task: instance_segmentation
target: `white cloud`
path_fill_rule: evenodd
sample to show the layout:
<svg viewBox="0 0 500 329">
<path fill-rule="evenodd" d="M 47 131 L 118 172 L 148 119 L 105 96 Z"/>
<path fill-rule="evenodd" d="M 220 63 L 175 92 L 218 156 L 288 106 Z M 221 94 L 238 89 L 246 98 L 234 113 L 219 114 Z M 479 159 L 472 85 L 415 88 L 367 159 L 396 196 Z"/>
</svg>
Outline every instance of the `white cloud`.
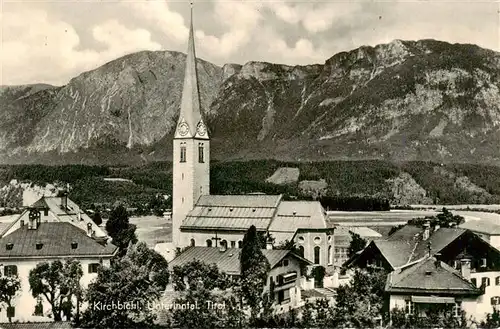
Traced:
<svg viewBox="0 0 500 329">
<path fill-rule="evenodd" d="M 153 50 L 162 48 L 159 44 L 152 41 L 150 33 L 143 29 L 130 30 L 115 20 L 106 21 L 91 28 L 93 37 L 104 45 L 104 50 L 100 51 L 90 50 L 78 50 L 77 47 L 80 43 L 80 39 L 74 28 L 69 24 L 63 21 L 50 19 L 46 12 L 42 10 L 25 9 L 12 12 L 4 12 L 2 16 L 3 36 L 3 50 L 0 56 L 0 64 L 2 68 L 2 79 L 1 84 L 23 84 L 41 82 L 55 84 L 63 84 L 76 75 L 96 67 L 125 54 L 146 49 Z"/>
<path fill-rule="evenodd" d="M 199 47 L 210 56 L 222 58 L 226 58 L 238 51 L 249 43 L 256 32 L 262 20 L 262 16 L 259 10 L 262 6 L 256 2 L 248 2 L 244 1 L 238 2 L 233 2 L 221 0 L 217 0 L 214 4 L 214 18 L 220 20 L 223 25 L 229 30 L 218 37 L 213 35 L 208 35 L 203 31 L 197 31 L 196 35 L 198 40 Z"/>
</svg>

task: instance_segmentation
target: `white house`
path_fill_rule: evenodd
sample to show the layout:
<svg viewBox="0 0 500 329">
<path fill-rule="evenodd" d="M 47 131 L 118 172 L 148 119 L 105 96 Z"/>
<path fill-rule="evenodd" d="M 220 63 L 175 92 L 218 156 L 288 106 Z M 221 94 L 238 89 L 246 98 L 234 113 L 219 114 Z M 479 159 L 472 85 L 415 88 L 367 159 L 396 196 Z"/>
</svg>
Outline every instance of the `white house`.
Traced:
<svg viewBox="0 0 500 329">
<path fill-rule="evenodd" d="M 8 233 L 0 239 L 0 269 L 3 275 L 9 276 L 16 275 L 21 279 L 21 289 L 15 299 L 11 309 L 0 309 L 0 322 L 8 322 L 9 314 L 13 321 L 26 322 L 42 322 L 51 320 L 50 304 L 41 298 L 37 300 L 32 297 L 29 281 L 29 273 L 38 263 L 51 262 L 57 260 L 64 261 L 71 258 L 80 261 L 84 273 L 80 283 L 85 288 L 95 276 L 100 265 L 109 266 L 111 258 L 115 255 L 119 248 L 95 237 L 92 228 L 86 231 L 66 221 L 62 222 L 56 221 L 42 222 L 33 211 L 26 222 L 21 220 L 11 227 Z M 37 312 L 35 312 L 35 305 L 41 305 L 37 307 Z"/>
</svg>

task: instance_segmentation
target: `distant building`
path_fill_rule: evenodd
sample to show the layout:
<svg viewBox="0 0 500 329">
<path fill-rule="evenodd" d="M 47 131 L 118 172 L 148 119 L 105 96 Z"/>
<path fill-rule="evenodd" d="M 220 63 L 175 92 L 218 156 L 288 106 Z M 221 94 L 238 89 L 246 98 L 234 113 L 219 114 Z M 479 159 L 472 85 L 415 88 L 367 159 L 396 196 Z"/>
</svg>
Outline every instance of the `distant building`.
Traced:
<svg viewBox="0 0 500 329">
<path fill-rule="evenodd" d="M 483 220 L 471 220 L 467 221 L 459 226 L 460 228 L 467 229 L 475 233 L 496 248 L 500 250 L 500 225 L 494 222 L 485 219 Z"/>
<path fill-rule="evenodd" d="M 0 312 L 0 322 L 8 322 L 8 314 L 12 316 L 12 321 L 27 322 L 42 322 L 52 320 L 48 317 L 50 313 L 50 304 L 43 299 L 34 299 L 31 294 L 29 280 L 29 272 L 40 263 L 73 258 L 81 263 L 83 271 L 81 283 L 85 288 L 97 274 L 98 266 L 109 266 L 110 260 L 116 253 L 118 248 L 100 239 L 76 225 L 66 221 L 56 221 L 42 222 L 32 214 L 27 222 L 17 221 L 0 240 L 0 270 L 4 276 L 18 275 L 21 282 L 21 290 L 19 296 L 15 299 L 13 309 L 2 308 Z M 36 313 L 34 308 L 39 305 L 37 310 L 41 313 Z"/>
<path fill-rule="evenodd" d="M 40 223 L 53 222 L 66 222 L 85 231 L 85 232 L 90 231 L 90 234 L 98 238 L 107 239 L 107 235 L 105 231 L 93 222 L 93 220 L 79 206 L 66 196 L 50 197 L 43 196 L 24 210 L 18 218 L 0 232 L 1 236 L 5 236 L 16 230 L 22 225 L 28 225 L 30 218 L 37 218 Z"/>
<path fill-rule="evenodd" d="M 262 251 L 264 255 L 270 263 L 271 271 L 269 272 L 266 286 L 263 292 L 269 292 L 273 284 L 274 297 L 275 303 L 274 308 L 279 312 L 287 311 L 291 308 L 295 308 L 303 305 L 301 297 L 301 287 L 305 286 L 307 280 L 302 276 L 301 267 L 312 265 L 309 261 L 302 257 L 293 253 L 289 250 L 263 249 Z M 199 260 L 207 264 L 215 264 L 219 270 L 230 276 L 237 277 L 241 276 L 240 265 L 240 257 L 241 249 L 237 248 L 230 248 L 190 247 L 169 263 L 169 270 L 172 271 L 175 266 L 181 266 L 195 260 Z"/>
<path fill-rule="evenodd" d="M 377 240 L 382 238 L 381 234 L 369 228 L 365 227 L 358 227 L 336 226 L 334 233 L 335 244 L 334 257 L 334 265 L 337 267 L 341 267 L 349 258 L 349 249 L 352 238 L 351 232 L 359 235 L 369 243 L 373 240 Z"/>
<path fill-rule="evenodd" d="M 294 238 L 305 258 L 316 264 L 327 267 L 333 265 L 333 256 L 334 240 L 332 236 L 334 229 L 326 225 L 326 214 L 319 202 L 298 201 L 294 202 L 283 201 L 281 195 L 210 195 L 210 143 L 209 132 L 202 115 L 199 92 L 193 27 L 191 18 L 184 82 L 179 117 L 173 140 L 173 164 L 172 249 L 196 246 L 217 247 L 222 245 L 228 248 L 236 248 L 241 246 L 244 234 L 253 224 L 259 232 L 270 233 L 276 245 Z"/>
</svg>

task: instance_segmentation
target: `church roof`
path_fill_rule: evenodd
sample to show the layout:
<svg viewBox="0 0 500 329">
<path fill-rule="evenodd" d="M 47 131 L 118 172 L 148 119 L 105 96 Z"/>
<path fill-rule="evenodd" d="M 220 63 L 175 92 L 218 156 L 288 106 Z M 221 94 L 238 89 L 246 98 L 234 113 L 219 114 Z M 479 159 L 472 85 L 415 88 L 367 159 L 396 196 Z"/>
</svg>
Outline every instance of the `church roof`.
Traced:
<svg viewBox="0 0 500 329">
<path fill-rule="evenodd" d="M 28 229 L 28 225 L 19 228 L 10 234 L 0 239 L 0 259 L 4 258 L 59 257 L 109 256 L 113 256 L 118 248 L 111 244 L 103 245 L 87 235 L 84 231 L 67 222 L 42 222 L 37 229 Z M 77 243 L 76 249 L 71 246 L 73 242 Z M 8 251 L 7 244 L 12 244 L 12 248 Z M 42 243 L 41 249 L 37 249 L 36 245 Z"/>
<path fill-rule="evenodd" d="M 174 266 L 181 266 L 192 261 L 197 260 L 207 264 L 215 264 L 219 270 L 230 275 L 240 275 L 240 262 L 239 258 L 242 249 L 236 248 L 229 248 L 222 252 L 219 248 L 211 247 L 190 247 L 183 252 L 169 263 L 169 269 L 173 270 Z M 269 262 L 272 269 L 286 256 L 292 252 L 289 250 L 267 249 L 262 249 L 262 252 Z M 294 254 L 290 254 L 301 261 L 310 262 Z"/>
<path fill-rule="evenodd" d="M 327 228 L 326 217 L 324 210 L 319 202 L 315 201 L 282 201 L 279 205 L 276 215 L 269 226 L 269 230 L 273 237 L 279 241 L 290 240 L 298 229 L 323 229 Z"/>
<path fill-rule="evenodd" d="M 406 292 L 411 293 L 428 293 L 451 294 L 466 294 L 481 295 L 481 290 L 461 276 L 461 274 L 443 262 L 437 260 L 433 257 L 428 257 L 420 262 L 399 270 L 389 273 L 386 284 L 386 291 L 394 293 L 402 293 Z"/>
<path fill-rule="evenodd" d="M 195 229 L 200 230 L 221 229 L 246 230 L 253 225 L 259 230 L 266 230 L 275 214 L 281 199 L 282 195 L 203 195 L 199 199 L 194 208 L 186 217 L 181 226 L 181 229 Z"/>
<path fill-rule="evenodd" d="M 490 221 L 486 219 L 481 219 L 483 220 L 470 220 L 464 223 L 459 226 L 461 228 L 470 230 L 474 232 L 477 232 L 486 234 L 491 236 L 492 235 L 500 235 L 500 225 L 494 222 Z"/>
</svg>

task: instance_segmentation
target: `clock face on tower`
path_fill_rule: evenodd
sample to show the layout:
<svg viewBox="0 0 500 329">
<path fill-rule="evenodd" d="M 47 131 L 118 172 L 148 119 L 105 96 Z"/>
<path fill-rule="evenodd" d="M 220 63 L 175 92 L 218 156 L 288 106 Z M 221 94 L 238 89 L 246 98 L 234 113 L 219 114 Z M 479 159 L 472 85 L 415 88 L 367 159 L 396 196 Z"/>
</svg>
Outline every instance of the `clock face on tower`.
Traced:
<svg viewBox="0 0 500 329">
<path fill-rule="evenodd" d="M 186 136 L 188 134 L 189 130 L 189 128 L 186 122 L 181 122 L 178 127 L 178 131 L 181 136 Z"/>
<path fill-rule="evenodd" d="M 200 122 L 197 126 L 197 132 L 200 136 L 204 136 L 205 135 L 207 130 L 206 131 L 206 126 L 202 123 L 204 122 Z"/>
</svg>

